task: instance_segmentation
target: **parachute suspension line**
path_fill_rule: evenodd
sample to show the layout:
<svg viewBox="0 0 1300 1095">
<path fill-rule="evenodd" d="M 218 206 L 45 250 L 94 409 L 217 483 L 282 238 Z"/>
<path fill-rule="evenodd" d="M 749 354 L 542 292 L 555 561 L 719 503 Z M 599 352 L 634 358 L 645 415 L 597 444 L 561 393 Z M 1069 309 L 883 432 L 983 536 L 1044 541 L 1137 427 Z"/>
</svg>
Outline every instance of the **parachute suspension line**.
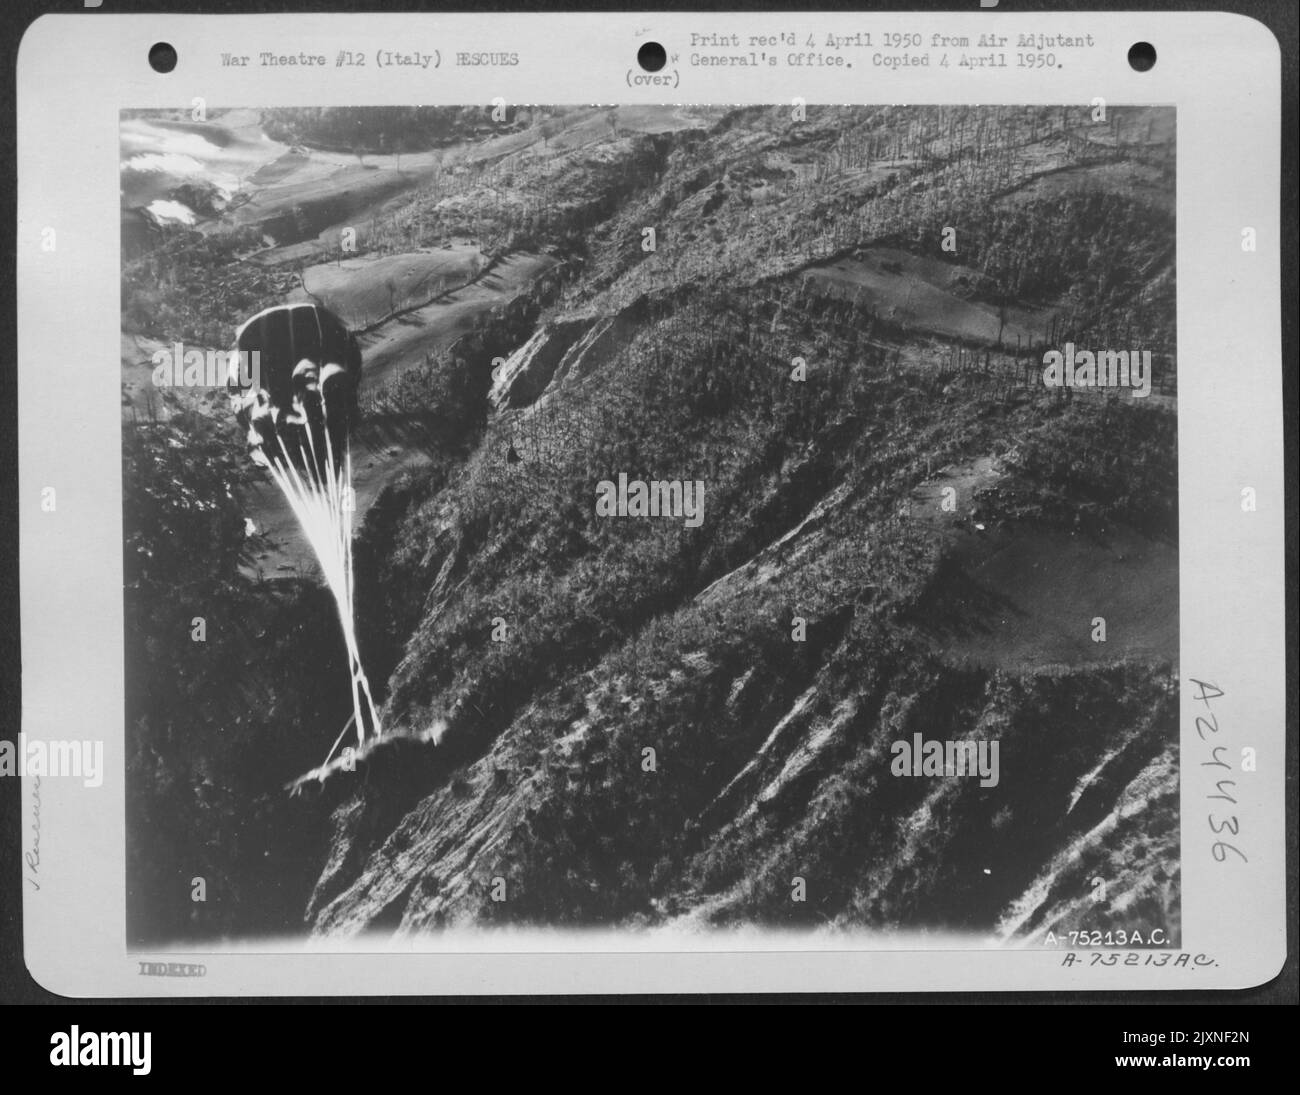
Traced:
<svg viewBox="0 0 1300 1095">
<path fill-rule="evenodd" d="M 275 482 L 288 501 L 301 527 L 315 550 L 327 583 L 333 590 L 339 579 L 335 563 L 336 553 L 329 550 L 331 543 L 318 504 L 313 504 L 312 495 L 299 477 L 281 437 L 279 442 L 283 459 L 282 465 L 276 460 L 267 460 L 267 466 Z M 358 722 L 358 739 L 361 735 L 360 709 L 356 702 L 354 689 L 354 712 L 348 723 Z M 352 645 L 345 623 L 344 634 L 350 665 L 353 657 Z"/>
<path fill-rule="evenodd" d="M 325 760 L 324 765 L 328 765 L 339 745 L 348 731 L 355 724 L 355 713 L 350 716 L 343 729 L 340 733 L 331 747 Z"/>
<path fill-rule="evenodd" d="M 336 594 L 340 614 L 350 646 L 354 707 L 359 707 L 360 698 L 364 697 L 375 736 L 382 736 L 382 730 L 368 681 L 361 662 L 354 624 L 354 575 L 352 541 L 352 521 L 355 509 L 352 485 L 352 470 L 350 456 L 350 441 L 345 437 L 343 457 L 339 462 L 337 477 L 334 472 L 335 464 L 327 412 L 322 404 L 325 426 L 326 466 L 333 512 L 340 539 L 341 568 L 343 577 L 343 595 Z M 362 741 L 363 727 L 358 714 L 358 741 Z"/>
<path fill-rule="evenodd" d="M 354 601 L 355 587 L 351 525 L 355 509 L 355 502 L 352 486 L 352 469 L 350 453 L 350 439 L 345 444 L 344 458 L 340 467 L 340 474 L 343 478 L 340 487 L 346 482 L 344 497 L 348 503 L 340 507 L 341 511 L 345 559 L 344 572 L 346 576 L 346 619 L 354 621 Z M 381 736 L 383 731 L 375 707 L 369 684 L 359 656 L 359 649 L 354 636 L 353 643 L 358 652 L 355 661 L 354 685 L 358 683 L 363 692 L 371 715 L 375 736 Z M 331 446 L 327 430 L 327 447 Z"/>
<path fill-rule="evenodd" d="M 283 462 L 264 458 L 262 462 L 285 497 L 314 549 L 326 580 L 335 598 L 349 661 L 353 714 L 326 758 L 327 765 L 350 726 L 355 724 L 358 746 L 364 745 L 366 724 L 363 712 L 368 713 L 374 736 L 382 736 L 382 728 L 360 657 L 354 622 L 354 581 L 351 524 L 351 473 L 350 446 L 346 449 L 339 470 L 335 474 L 331 439 L 326 427 L 326 463 L 323 474 L 317 458 L 312 430 L 308 423 L 307 434 L 308 448 L 298 445 L 304 468 L 311 468 L 310 474 L 300 476 L 281 435 L 277 437 Z"/>
</svg>

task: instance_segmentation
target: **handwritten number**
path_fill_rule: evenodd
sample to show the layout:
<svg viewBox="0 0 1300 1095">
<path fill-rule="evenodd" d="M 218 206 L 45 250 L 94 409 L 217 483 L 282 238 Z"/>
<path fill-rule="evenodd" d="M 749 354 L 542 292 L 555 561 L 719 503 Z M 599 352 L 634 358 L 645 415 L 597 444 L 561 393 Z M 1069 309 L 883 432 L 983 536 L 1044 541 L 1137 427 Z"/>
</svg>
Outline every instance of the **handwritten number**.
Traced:
<svg viewBox="0 0 1300 1095">
<path fill-rule="evenodd" d="M 1243 862 L 1249 862 L 1245 854 L 1233 845 L 1221 841 L 1215 843 L 1212 847 L 1212 854 L 1217 862 L 1223 863 L 1226 860 L 1228 851 L 1235 853 L 1241 858 Z"/>
<path fill-rule="evenodd" d="M 1209 700 L 1223 696 L 1224 692 L 1212 684 L 1208 684 L 1197 679 L 1191 677 L 1191 683 L 1199 687 L 1199 694 L 1193 698 L 1199 700 L 1209 705 Z M 1207 692 L 1207 689 L 1212 690 L 1212 694 Z"/>
<path fill-rule="evenodd" d="M 1219 780 L 1216 787 L 1220 793 L 1213 796 L 1207 796 L 1208 800 L 1222 799 L 1228 801 L 1233 805 L 1237 804 L 1237 800 L 1230 795 L 1223 792 L 1222 789 L 1225 784 L 1236 787 L 1236 780 Z M 1236 830 L 1232 832 L 1237 835 Z"/>
</svg>

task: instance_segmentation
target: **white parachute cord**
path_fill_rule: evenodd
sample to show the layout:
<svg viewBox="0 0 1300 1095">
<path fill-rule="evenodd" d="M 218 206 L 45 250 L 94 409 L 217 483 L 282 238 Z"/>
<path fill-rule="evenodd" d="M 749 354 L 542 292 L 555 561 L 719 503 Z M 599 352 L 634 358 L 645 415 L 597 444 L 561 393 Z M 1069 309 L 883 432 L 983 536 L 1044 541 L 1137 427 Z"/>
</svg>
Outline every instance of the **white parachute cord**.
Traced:
<svg viewBox="0 0 1300 1095">
<path fill-rule="evenodd" d="M 331 543 L 331 534 L 336 526 L 325 511 L 321 494 L 312 478 L 312 488 L 304 486 L 281 438 L 278 438 L 285 461 L 286 474 L 271 466 L 282 491 L 290 503 L 316 553 L 326 580 L 332 591 L 342 620 L 345 643 L 354 680 L 351 689 L 359 745 L 363 743 L 363 721 L 360 700 L 355 684 L 355 669 L 359 664 L 359 656 L 347 613 L 340 599 L 340 591 L 344 578 L 336 542 Z M 305 462 L 306 454 L 300 447 Z"/>
<path fill-rule="evenodd" d="M 350 453 L 350 441 L 345 441 L 344 459 L 339 474 L 346 477 L 345 497 L 349 503 L 342 508 L 341 523 L 344 529 L 345 559 L 344 571 L 346 576 L 348 619 L 354 622 L 355 577 L 353 559 L 352 523 L 356 509 L 354 492 L 352 484 L 352 469 Z M 356 668 L 360 684 L 371 716 L 374 735 L 379 738 L 383 732 L 368 680 L 360 659 L 358 646 Z"/>
<path fill-rule="evenodd" d="M 343 502 L 341 470 L 336 474 L 328 420 L 328 412 L 323 400 L 321 405 L 326 450 L 325 481 L 322 492 L 332 536 L 331 546 L 336 553 L 339 565 L 340 585 L 333 589 L 349 656 L 350 685 L 353 695 L 354 710 L 358 711 L 357 724 L 358 747 L 364 743 L 365 726 L 360 716 L 360 701 L 365 697 L 358 685 L 359 676 L 364 677 L 359 654 L 359 645 L 356 639 L 351 592 L 350 550 L 351 530 Z M 315 456 L 314 441 L 309 435 Z"/>
<path fill-rule="evenodd" d="M 284 463 L 267 459 L 264 464 L 289 504 L 314 550 L 336 603 L 349 662 L 353 714 L 326 758 L 328 764 L 348 728 L 355 724 L 358 746 L 364 745 L 365 727 L 363 708 L 369 712 L 374 736 L 381 736 L 382 729 L 367 677 L 361 662 L 354 621 L 354 581 L 351 524 L 351 505 L 344 502 L 351 491 L 350 447 L 345 450 L 345 460 L 336 477 L 334 470 L 332 444 L 326 429 L 327 472 L 322 483 L 312 431 L 308 425 L 307 448 L 299 447 L 305 469 L 310 464 L 311 472 L 300 476 L 282 437 L 277 437 Z"/>
<path fill-rule="evenodd" d="M 350 444 L 346 448 L 336 476 L 327 409 L 322 400 L 330 517 L 335 534 L 334 543 L 338 550 L 342 584 L 341 591 L 336 590 L 336 599 L 349 650 L 353 690 L 363 698 L 371 717 L 371 726 L 375 737 L 381 736 L 382 730 L 369 685 L 361 660 L 355 630 L 354 601 L 354 577 L 352 543 L 352 520 L 355 507 L 351 479 Z M 358 715 L 357 732 L 359 745 L 364 739 L 364 725 Z M 359 709 L 359 699 L 354 694 L 354 705 Z"/>
<path fill-rule="evenodd" d="M 329 536 L 327 540 L 331 557 L 331 576 L 327 577 L 335 598 L 349 660 L 350 681 L 356 724 L 358 747 L 364 746 L 365 725 L 361 715 L 361 700 L 365 698 L 372 714 L 372 726 L 377 724 L 368 694 L 359 688 L 358 681 L 364 679 L 352 612 L 350 560 L 350 532 L 342 504 L 340 484 L 333 470 L 332 446 L 326 422 L 326 465 L 324 482 L 314 475 L 310 478 L 321 519 Z M 313 473 L 320 468 L 314 444 L 314 435 L 309 426 L 308 435 Z"/>
<path fill-rule="evenodd" d="M 349 729 L 354 725 L 355 715 L 350 716 L 347 722 L 328 752 L 322 768 L 326 767 L 329 763 L 338 747 Z"/>
</svg>

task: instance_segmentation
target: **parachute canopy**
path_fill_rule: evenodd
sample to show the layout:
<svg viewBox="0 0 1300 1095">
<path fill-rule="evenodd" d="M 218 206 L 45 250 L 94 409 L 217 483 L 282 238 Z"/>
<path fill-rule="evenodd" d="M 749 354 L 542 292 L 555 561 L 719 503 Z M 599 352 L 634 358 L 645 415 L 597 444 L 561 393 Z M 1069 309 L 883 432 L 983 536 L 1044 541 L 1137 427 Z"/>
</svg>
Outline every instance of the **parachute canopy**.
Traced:
<svg viewBox="0 0 1300 1095">
<path fill-rule="evenodd" d="M 343 733 L 355 724 L 359 746 L 368 732 L 377 738 L 383 731 L 358 650 L 353 615 L 354 584 L 352 546 L 353 495 L 349 429 L 357 417 L 357 392 L 361 371 L 360 345 L 337 316 L 318 304 L 305 302 L 269 307 L 239 327 L 228 368 L 227 385 L 240 425 L 246 429 L 252 459 L 266 470 L 292 509 L 316 555 L 324 577 L 335 598 L 350 663 L 354 713 Z M 330 756 L 344 737 L 340 733 Z"/>
<path fill-rule="evenodd" d="M 250 318 L 238 329 L 226 383 L 242 425 L 248 427 L 250 445 L 276 460 L 282 444 L 295 461 L 312 449 L 321 460 L 326 450 L 325 428 L 328 432 L 335 463 L 340 459 L 349 429 L 357 417 L 357 393 L 361 371 L 361 351 L 354 336 L 334 313 L 316 303 L 302 302 L 271 307 Z"/>
</svg>

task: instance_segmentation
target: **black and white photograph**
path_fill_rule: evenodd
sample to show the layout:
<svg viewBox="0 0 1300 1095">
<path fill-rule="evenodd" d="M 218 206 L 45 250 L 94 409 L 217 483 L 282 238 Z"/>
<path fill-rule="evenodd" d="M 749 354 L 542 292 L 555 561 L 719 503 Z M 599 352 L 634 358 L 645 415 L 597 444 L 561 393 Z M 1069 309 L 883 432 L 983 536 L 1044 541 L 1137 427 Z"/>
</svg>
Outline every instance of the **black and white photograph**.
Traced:
<svg viewBox="0 0 1300 1095">
<path fill-rule="evenodd" d="M 358 949 L 470 933 L 612 933 L 645 946 L 734 937 L 835 939 L 841 947 L 1177 948 L 1181 941 L 1178 364 L 1174 105 L 1044 100 L 1040 105 L 544 105 L 219 107 L 182 97 L 174 108 L 120 112 L 122 590 L 124 631 L 127 948 L 136 951 L 323 942 Z"/>
</svg>

